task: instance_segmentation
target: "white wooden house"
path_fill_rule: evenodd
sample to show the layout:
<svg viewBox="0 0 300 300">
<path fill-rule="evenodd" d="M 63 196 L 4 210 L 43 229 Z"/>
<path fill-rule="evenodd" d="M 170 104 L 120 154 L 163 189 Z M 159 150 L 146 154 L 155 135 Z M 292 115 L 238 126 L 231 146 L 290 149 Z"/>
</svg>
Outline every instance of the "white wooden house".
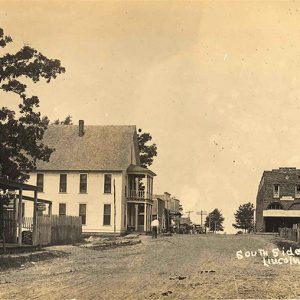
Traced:
<svg viewBox="0 0 300 300">
<path fill-rule="evenodd" d="M 30 174 L 29 184 L 37 184 L 40 188 L 39 196 L 48 199 L 52 199 L 52 214 L 81 216 L 83 227 L 83 232 L 94 233 L 114 233 L 114 227 L 117 233 L 123 233 L 129 230 L 141 232 L 150 231 L 151 214 L 152 208 L 153 178 L 156 174 L 151 171 L 140 166 L 139 153 L 137 141 L 136 126 L 84 126 L 82 119 L 78 125 L 50 125 L 44 136 L 43 144 L 56 149 L 52 154 L 49 162 L 38 162 L 36 171 Z M 26 207 L 25 212 L 31 213 L 32 207 Z"/>
</svg>

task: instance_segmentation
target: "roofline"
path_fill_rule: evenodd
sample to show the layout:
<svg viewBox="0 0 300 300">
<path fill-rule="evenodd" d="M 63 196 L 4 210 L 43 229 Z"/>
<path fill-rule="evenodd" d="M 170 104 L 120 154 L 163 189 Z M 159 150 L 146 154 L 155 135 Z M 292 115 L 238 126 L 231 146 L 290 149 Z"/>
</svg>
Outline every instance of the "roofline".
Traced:
<svg viewBox="0 0 300 300">
<path fill-rule="evenodd" d="M 130 171 L 128 172 L 127 170 L 127 174 L 132 174 L 130 175 L 139 174 L 149 174 L 154 177 L 155 176 L 157 176 L 154 172 L 148 169 L 144 170 L 146 171 Z"/>
<path fill-rule="evenodd" d="M 81 170 L 75 169 L 68 170 L 64 169 L 52 169 L 54 170 L 48 169 L 37 169 L 39 170 L 34 170 L 29 173 L 47 172 L 122 172 L 127 170 L 125 169 L 95 169 L 97 170 L 80 169 Z"/>
</svg>

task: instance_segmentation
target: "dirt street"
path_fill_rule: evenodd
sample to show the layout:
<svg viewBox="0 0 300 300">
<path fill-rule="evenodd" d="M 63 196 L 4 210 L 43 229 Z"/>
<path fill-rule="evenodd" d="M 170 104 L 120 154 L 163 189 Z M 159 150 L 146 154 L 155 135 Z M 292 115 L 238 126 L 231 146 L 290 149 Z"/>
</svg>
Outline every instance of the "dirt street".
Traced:
<svg viewBox="0 0 300 300">
<path fill-rule="evenodd" d="M 146 237 L 142 237 L 142 243 L 135 245 L 106 250 L 95 250 L 71 246 L 57 246 L 49 249 L 62 251 L 68 254 L 45 261 L 40 261 L 25 268 L 11 269 L 0 273 L 0 299 L 165 299 L 169 297 L 173 299 L 260 298 L 300 298 L 300 265 L 275 265 L 267 267 L 262 264 L 262 257 L 253 257 L 237 260 L 235 251 L 242 250 L 272 249 L 278 247 L 273 243 L 275 238 L 270 236 L 194 235 L 175 235 L 171 237 L 160 237 L 156 240 Z"/>
</svg>

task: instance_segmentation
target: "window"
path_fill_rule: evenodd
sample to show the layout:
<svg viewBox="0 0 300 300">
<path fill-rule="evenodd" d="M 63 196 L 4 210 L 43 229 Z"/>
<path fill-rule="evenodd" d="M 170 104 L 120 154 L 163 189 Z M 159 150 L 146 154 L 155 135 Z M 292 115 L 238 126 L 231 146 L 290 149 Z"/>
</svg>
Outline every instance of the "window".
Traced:
<svg viewBox="0 0 300 300">
<path fill-rule="evenodd" d="M 280 203 L 276 202 L 272 202 L 274 203 L 270 203 L 267 208 L 268 209 L 280 209 L 278 210 L 283 209 L 283 207 Z"/>
<path fill-rule="evenodd" d="M 280 188 L 279 184 L 275 184 L 273 188 L 273 197 L 275 198 L 279 198 L 279 194 Z"/>
<path fill-rule="evenodd" d="M 111 178 L 112 178 L 111 174 L 105 174 L 104 177 L 104 193 L 111 193 Z"/>
<path fill-rule="evenodd" d="M 65 216 L 66 214 L 66 203 L 59 203 L 59 215 L 61 216 Z"/>
<path fill-rule="evenodd" d="M 60 193 L 64 193 L 67 192 L 67 174 L 60 174 L 59 190 Z"/>
<path fill-rule="evenodd" d="M 300 185 L 296 185 L 295 190 L 295 196 L 298 198 L 300 198 Z"/>
<path fill-rule="evenodd" d="M 109 204 L 104 204 L 104 212 L 103 221 L 103 225 L 111 225 L 111 205 Z"/>
<path fill-rule="evenodd" d="M 44 174 L 38 173 L 37 175 L 37 179 L 36 184 L 38 188 L 39 193 L 40 192 L 43 192 L 44 188 L 43 190 L 44 184 Z"/>
<path fill-rule="evenodd" d="M 80 193 L 87 193 L 87 174 L 80 174 Z"/>
<path fill-rule="evenodd" d="M 82 225 L 86 225 L 86 204 L 79 204 L 79 216 L 81 217 L 81 221 Z"/>
</svg>

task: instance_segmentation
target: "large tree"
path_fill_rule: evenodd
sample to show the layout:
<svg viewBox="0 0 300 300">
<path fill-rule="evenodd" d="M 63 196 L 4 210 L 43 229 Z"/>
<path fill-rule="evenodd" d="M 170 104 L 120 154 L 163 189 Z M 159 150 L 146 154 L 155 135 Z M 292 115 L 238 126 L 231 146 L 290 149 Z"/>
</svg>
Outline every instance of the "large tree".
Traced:
<svg viewBox="0 0 300 300">
<path fill-rule="evenodd" d="M 221 212 L 221 211 L 216 208 L 211 212 L 210 212 L 206 218 L 205 222 L 205 226 L 209 228 L 209 230 L 215 232 L 220 231 L 224 231 L 223 222 L 224 222 L 224 218 Z"/>
<path fill-rule="evenodd" d="M 155 156 L 157 156 L 157 146 L 154 142 L 154 144 L 149 144 L 149 143 L 152 139 L 152 137 L 150 133 L 148 133 L 142 132 L 142 129 L 138 129 L 137 140 L 138 138 L 138 145 L 140 153 L 140 160 L 141 166 L 146 168 L 152 165 Z"/>
<path fill-rule="evenodd" d="M 0 107 L 0 163 L 2 175 L 14 180 L 24 180 L 28 178 L 28 173 L 36 167 L 37 160 L 48 161 L 53 150 L 42 143 L 44 133 L 49 123 L 48 118 L 43 116 L 36 110 L 39 106 L 39 97 L 32 95 L 27 95 L 28 90 L 26 84 L 30 79 L 34 84 L 43 79 L 48 83 L 59 74 L 65 72 L 59 60 L 55 59 L 49 59 L 41 53 L 29 46 L 25 45 L 18 52 L 11 54 L 7 53 L 0 56 L 0 91 L 15 93 L 20 99 L 18 113 L 6 107 Z M 4 48 L 12 41 L 11 37 L 5 35 L 3 29 L 0 28 L 0 48 Z"/>
<path fill-rule="evenodd" d="M 233 224 L 233 227 L 237 229 L 242 229 L 246 232 L 250 232 L 254 227 L 254 211 L 255 211 L 253 203 L 248 202 L 248 203 L 240 205 L 234 215 L 235 217 L 235 224 Z"/>
</svg>

